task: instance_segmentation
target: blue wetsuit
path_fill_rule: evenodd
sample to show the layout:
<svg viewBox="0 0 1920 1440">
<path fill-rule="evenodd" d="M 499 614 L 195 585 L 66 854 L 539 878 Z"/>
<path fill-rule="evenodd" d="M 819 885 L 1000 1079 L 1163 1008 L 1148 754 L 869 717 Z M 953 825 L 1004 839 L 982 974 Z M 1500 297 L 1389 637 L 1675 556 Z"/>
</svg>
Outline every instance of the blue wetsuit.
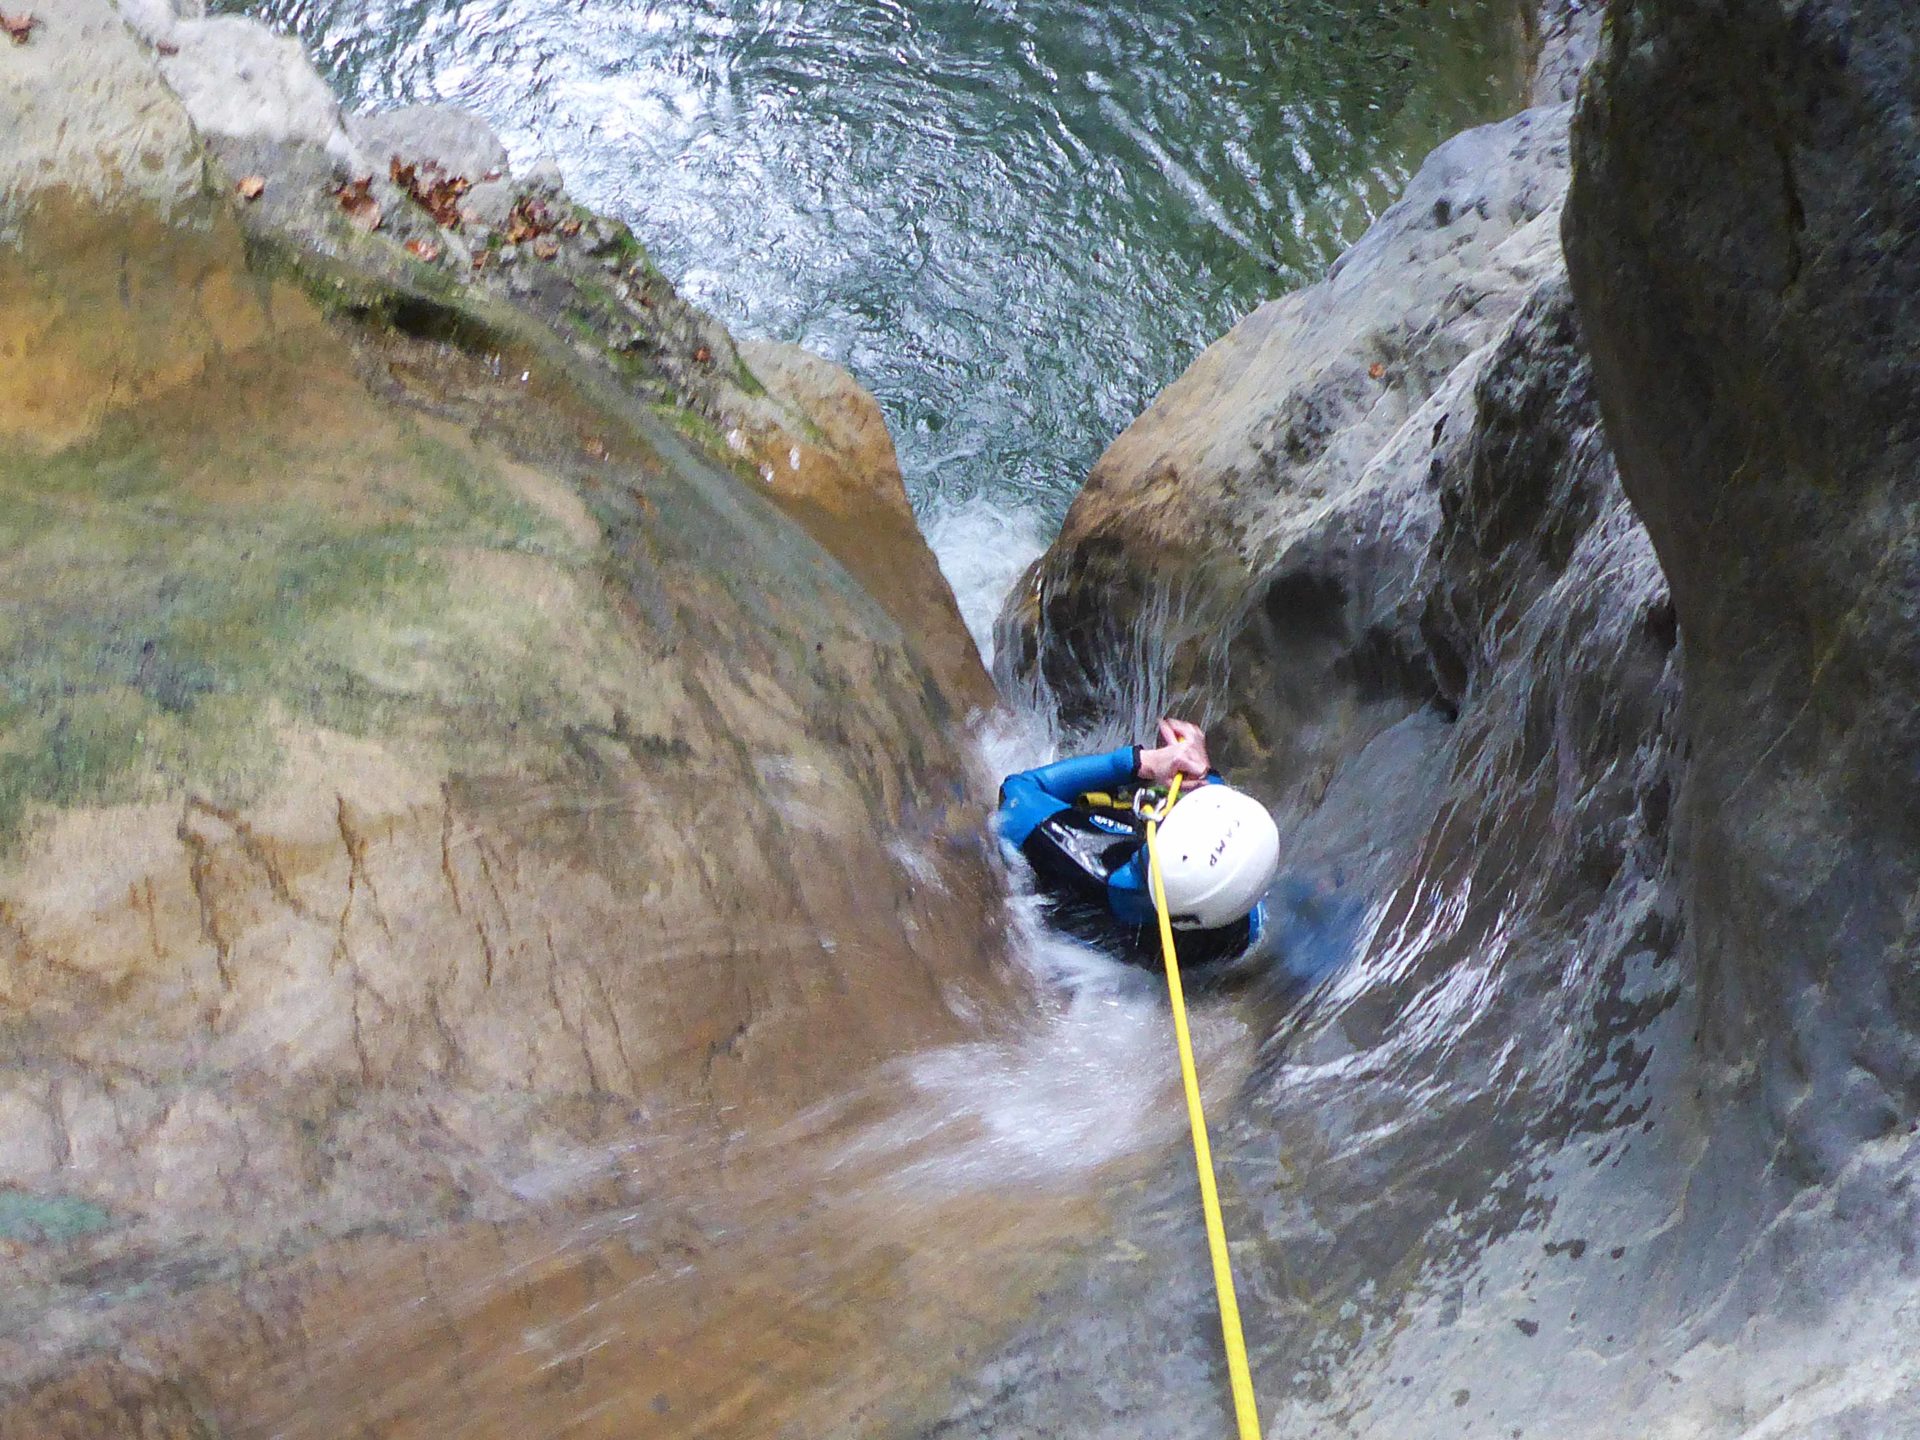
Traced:
<svg viewBox="0 0 1920 1440">
<path fill-rule="evenodd" d="M 1001 785 L 997 825 L 1002 839 L 1027 858 L 1061 928 L 1134 961 L 1158 965 L 1160 958 L 1145 846 L 1144 824 L 1133 816 L 1080 804 L 1088 793 L 1116 794 L 1139 786 L 1139 747 L 1125 746 L 1107 753 L 1069 759 L 1008 776 Z M 1239 954 L 1259 938 L 1265 923 L 1264 906 L 1257 906 L 1247 918 L 1212 930 L 1180 930 L 1178 948 L 1183 964 L 1197 965 Z M 1216 772 L 1207 783 L 1223 783 Z"/>
</svg>

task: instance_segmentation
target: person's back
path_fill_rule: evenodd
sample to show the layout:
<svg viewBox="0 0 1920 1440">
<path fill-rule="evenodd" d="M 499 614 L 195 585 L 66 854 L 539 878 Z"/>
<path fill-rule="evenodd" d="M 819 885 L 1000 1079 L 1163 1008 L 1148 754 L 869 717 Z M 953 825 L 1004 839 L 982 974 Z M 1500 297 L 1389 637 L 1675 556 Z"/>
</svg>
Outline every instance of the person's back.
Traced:
<svg viewBox="0 0 1920 1440">
<path fill-rule="evenodd" d="M 1271 820 L 1257 801 L 1227 787 L 1208 760 L 1203 732 L 1184 721 L 1161 721 L 1161 747 L 1126 746 L 1107 753 L 1070 759 L 1010 775 L 1002 784 L 997 822 L 1002 839 L 1026 858 L 1060 928 L 1136 963 L 1159 964 L 1159 949 L 1143 822 L 1131 800 L 1141 790 L 1170 784 L 1177 774 L 1189 789 L 1161 826 L 1163 879 L 1182 963 L 1195 966 L 1239 955 L 1258 939 L 1266 921 L 1261 899 L 1277 865 L 1278 837 Z"/>
</svg>

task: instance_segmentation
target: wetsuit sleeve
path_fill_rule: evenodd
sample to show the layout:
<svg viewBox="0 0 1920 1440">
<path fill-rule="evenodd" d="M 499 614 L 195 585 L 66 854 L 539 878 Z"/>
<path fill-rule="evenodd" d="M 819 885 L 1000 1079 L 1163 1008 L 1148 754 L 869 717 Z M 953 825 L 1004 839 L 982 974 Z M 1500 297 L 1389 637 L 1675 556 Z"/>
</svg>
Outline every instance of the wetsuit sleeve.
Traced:
<svg viewBox="0 0 1920 1440">
<path fill-rule="evenodd" d="M 1001 784 L 998 825 L 1001 836 L 1016 847 L 1023 845 L 1035 827 L 1050 816 L 1069 807 L 1078 796 L 1088 792 L 1118 788 L 1137 778 L 1138 747 L 1124 746 L 1103 754 L 1066 759 L 1008 776 Z"/>
</svg>

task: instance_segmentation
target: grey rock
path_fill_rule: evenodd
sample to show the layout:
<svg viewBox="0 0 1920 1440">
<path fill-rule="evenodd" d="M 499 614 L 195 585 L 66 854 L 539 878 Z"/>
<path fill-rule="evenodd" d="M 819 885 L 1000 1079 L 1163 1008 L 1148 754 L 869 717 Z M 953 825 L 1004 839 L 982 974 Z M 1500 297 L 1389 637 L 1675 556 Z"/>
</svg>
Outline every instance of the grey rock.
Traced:
<svg viewBox="0 0 1920 1440">
<path fill-rule="evenodd" d="M 160 57 L 161 75 L 181 99 L 199 130 L 219 139 L 314 145 L 347 166 L 364 171 L 367 163 L 348 135 L 343 112 L 334 95 L 314 70 L 297 40 L 276 35 L 257 21 L 236 16 L 223 16 L 179 22 L 167 34 L 175 51 Z"/>
<path fill-rule="evenodd" d="M 1866 1145 L 1905 1135 L 1920 1104 L 1920 955 L 1913 897 L 1920 889 L 1920 390 L 1920 65 L 1911 6 L 1898 0 L 1793 4 L 1751 0 L 1701 7 L 1645 1 L 1617 5 L 1579 129 L 1579 183 L 1567 216 L 1566 239 L 1621 473 L 1669 574 L 1687 651 L 1686 721 L 1697 754 L 1679 803 L 1686 827 L 1690 927 L 1708 1007 L 1702 1039 L 1725 1100 L 1763 1107 L 1772 1133 L 1727 1163 L 1788 1189 L 1831 1181 Z"/>
<path fill-rule="evenodd" d="M 1172 703 L 1205 706 L 1230 658 L 1217 641 L 1234 632 L 1303 547 L 1330 533 L 1329 511 L 1381 494 L 1382 478 L 1366 472 L 1404 430 L 1416 437 L 1432 424 L 1413 420 L 1471 356 L 1500 333 L 1537 281 L 1558 267 L 1557 215 L 1565 184 L 1567 107 L 1553 107 L 1466 132 L 1436 149 L 1401 198 L 1318 284 L 1265 303 L 1210 348 L 1101 457 L 1071 508 L 1058 540 L 1018 590 L 1000 624 L 1003 683 L 1019 683 L 1021 669 L 1053 690 L 1073 724 L 1121 711 L 1121 728 L 1137 731 L 1146 711 Z M 1382 523 L 1366 522 L 1371 544 L 1418 550 L 1433 500 L 1416 495 L 1408 506 L 1389 501 Z M 1170 694 L 1121 696 L 1126 676 L 1167 671 Z M 1304 783 L 1331 757 L 1301 755 L 1293 776 L 1271 775 L 1276 786 Z M 1158 619 L 1138 626 L 1132 617 L 1151 609 Z M 1208 537 L 1204 556 L 1187 538 Z M 1116 610 L 1116 592 L 1135 597 Z M 1266 586 L 1251 579 L 1272 569 Z"/>
<path fill-rule="evenodd" d="M 506 176 L 510 168 L 508 153 L 489 124 L 472 112 L 448 105 L 428 104 L 353 116 L 348 125 L 355 141 L 383 172 L 393 156 L 405 164 L 437 166 L 446 176 L 466 177 L 478 186 L 488 175 Z"/>
<path fill-rule="evenodd" d="M 70 0 L 51 13 L 42 13 L 33 44 L 0 46 L 0 130 L 8 139 L 0 149 L 0 243 L 12 239 L 25 212 L 47 193 L 58 190 L 92 199 L 150 204 L 168 214 L 190 203 L 202 189 L 200 164 L 188 115 L 154 73 L 150 59 L 107 0 Z"/>
<path fill-rule="evenodd" d="M 1595 56 L 1606 9 L 1606 0 L 1545 0 L 1534 19 L 1537 49 L 1530 89 L 1534 104 L 1551 104 L 1574 99 L 1581 79 Z"/>
<path fill-rule="evenodd" d="M 1666 801 L 1681 754 L 1671 716 L 1677 669 L 1664 580 L 1604 445 L 1584 344 L 1564 276 L 1551 265 L 1498 335 L 1466 356 L 1444 385 L 1255 578 L 1220 707 L 1231 722 L 1312 729 L 1319 775 L 1301 784 L 1297 747 L 1229 770 L 1279 807 L 1288 844 L 1273 904 L 1278 940 L 1256 969 L 1275 1037 L 1240 1104 L 1211 1118 L 1238 1284 L 1268 1433 L 1324 1437 L 1457 1435 L 1466 1403 L 1477 1428 L 1614 1436 L 1635 1423 L 1593 1355 L 1669 1282 L 1640 1256 L 1627 1280 L 1608 1272 L 1568 1302 L 1583 1323 L 1530 1334 L 1503 1308 L 1539 1261 L 1543 1217 L 1557 1214 L 1573 1235 L 1628 1233 L 1661 1211 L 1685 1177 L 1650 1164 L 1597 1206 L 1553 1180 L 1623 1145 L 1652 1093 L 1649 1056 L 1684 1043 L 1684 1011 L 1672 921 Z M 1205 1436 L 1225 1424 L 1209 1293 L 1190 1261 L 1201 1247 L 1182 1158 L 1119 1223 L 1119 1246 L 1146 1258 L 1128 1271 L 1091 1265 L 1074 1293 L 1003 1348 L 929 1436 L 1069 1433 L 1088 1414 L 1108 1437 Z M 1109 1378 L 1122 1371 L 1154 1404 L 1110 1405 Z M 1544 1397 L 1531 1378 L 1545 1372 L 1560 1389 Z M 990 1388 L 1010 1368 L 1023 1383 Z"/>
<path fill-rule="evenodd" d="M 153 42 L 170 41 L 179 21 L 205 19 L 205 0 L 115 0 L 123 18 L 139 35 Z"/>
<path fill-rule="evenodd" d="M 1421 248 L 1405 199 L 1323 284 L 1255 315 L 1171 389 L 1111 451 L 1002 627 L 1017 674 L 1061 694 L 1072 720 L 1118 712 L 1117 739 L 1165 704 L 1216 719 L 1226 766 L 1276 807 L 1289 838 L 1274 947 L 1255 971 L 1276 986 L 1265 1062 L 1214 1140 L 1267 1432 L 1295 1436 L 1908 1434 L 1920 1405 L 1911 1251 L 1920 1073 L 1913 894 L 1920 893 L 1920 541 L 1920 249 L 1920 132 L 1910 6 L 1645 0 L 1615 5 L 1609 40 L 1585 8 L 1548 9 L 1570 58 L 1560 94 L 1597 37 L 1565 225 L 1570 286 L 1547 207 L 1501 242 L 1530 256 L 1492 285 L 1488 250 L 1399 326 L 1390 307 L 1445 275 L 1447 252 Z M 1184 1266 L 1200 1246 L 1187 1177 L 1173 1169 L 1120 1220 L 1120 1243 L 1151 1257 L 1124 1275 L 1102 1264 L 988 1362 L 931 1435 L 1069 1434 L 1199 1436 L 1224 1425 L 1218 1362 L 1184 1341 L 1210 1320 L 1211 1299 Z M 1159 1403 L 1147 1414 L 1110 1405 L 1110 1376 L 1123 1371 Z M 1436 225 L 1492 218 L 1425 188 Z M 1449 188 L 1498 194 L 1485 174 Z"/>
<path fill-rule="evenodd" d="M 537 192 L 549 197 L 558 198 L 565 194 L 564 177 L 557 161 L 550 156 L 542 154 L 526 165 L 520 177 L 521 183 L 527 190 Z"/>
<path fill-rule="evenodd" d="M 470 216 L 473 223 L 492 229 L 504 228 L 515 203 L 523 192 L 522 187 L 509 177 L 491 181 L 478 181 L 461 201 L 463 215 Z"/>
</svg>

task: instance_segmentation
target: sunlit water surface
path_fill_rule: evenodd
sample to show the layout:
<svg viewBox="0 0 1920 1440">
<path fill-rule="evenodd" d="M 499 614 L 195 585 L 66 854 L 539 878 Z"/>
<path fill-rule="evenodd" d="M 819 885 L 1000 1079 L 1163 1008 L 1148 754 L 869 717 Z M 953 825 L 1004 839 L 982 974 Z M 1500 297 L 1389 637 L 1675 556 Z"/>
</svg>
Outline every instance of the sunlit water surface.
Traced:
<svg viewBox="0 0 1920 1440">
<path fill-rule="evenodd" d="M 687 293 L 745 335 L 796 340 L 849 365 L 887 408 L 916 504 L 926 519 L 985 498 L 1004 520 L 1030 510 L 1044 535 L 1102 447 L 1211 340 L 1262 299 L 1312 279 L 1394 194 L 1426 149 L 1460 127 L 1512 107 L 1519 38 L 1510 0 L 509 0 L 225 0 L 296 32 L 356 108 L 443 99 L 486 114 L 523 163 L 550 154 L 579 198 L 628 220 Z"/>
</svg>

